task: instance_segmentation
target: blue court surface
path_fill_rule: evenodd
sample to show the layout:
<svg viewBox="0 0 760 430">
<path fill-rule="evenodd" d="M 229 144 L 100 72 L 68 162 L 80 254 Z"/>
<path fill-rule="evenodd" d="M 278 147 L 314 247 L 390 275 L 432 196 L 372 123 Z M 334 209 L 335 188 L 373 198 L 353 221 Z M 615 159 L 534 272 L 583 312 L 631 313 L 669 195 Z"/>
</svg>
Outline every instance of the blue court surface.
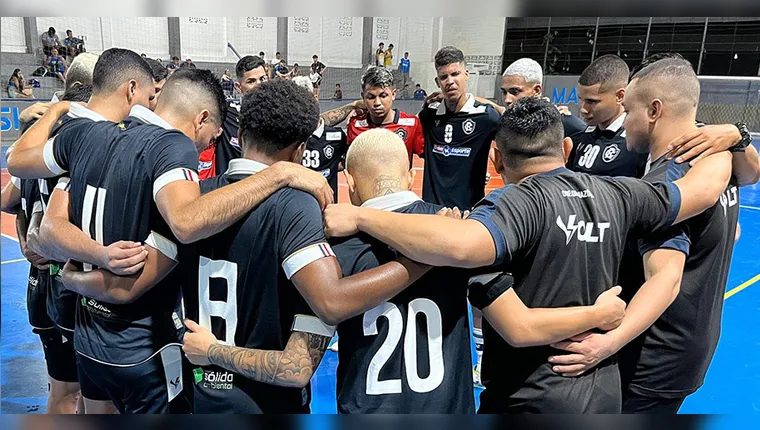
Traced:
<svg viewBox="0 0 760 430">
<path fill-rule="evenodd" d="M 760 247 L 760 186 L 741 188 L 740 211 L 741 238 L 736 245 L 726 291 L 721 340 L 704 385 L 698 392 L 688 398 L 682 408 L 680 413 L 695 414 L 751 414 L 760 412 L 760 331 L 757 324 L 760 314 L 760 259 L 757 254 Z M 0 413 L 45 413 L 47 378 L 41 345 L 37 336 L 32 333 L 27 319 L 26 302 L 26 278 L 29 266 L 22 256 L 15 238 L 3 234 L 1 248 L 2 256 L 2 326 L 0 351 L 2 359 L 1 375 L 2 393 Z M 312 409 L 314 413 L 336 413 L 335 399 L 337 354 L 328 351 L 312 383 Z M 729 426 L 736 429 L 739 423 L 744 427 L 751 422 L 757 422 L 757 417 L 737 416 L 731 418 Z"/>
</svg>

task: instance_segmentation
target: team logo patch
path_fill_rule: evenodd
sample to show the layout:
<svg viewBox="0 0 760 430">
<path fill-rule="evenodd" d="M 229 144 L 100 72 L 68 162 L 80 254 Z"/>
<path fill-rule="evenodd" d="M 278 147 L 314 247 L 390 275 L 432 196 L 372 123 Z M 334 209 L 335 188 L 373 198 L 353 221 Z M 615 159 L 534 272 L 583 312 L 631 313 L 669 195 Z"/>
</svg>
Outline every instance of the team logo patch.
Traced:
<svg viewBox="0 0 760 430">
<path fill-rule="evenodd" d="M 611 162 L 616 159 L 620 152 L 622 151 L 620 149 L 617 145 L 613 144 L 606 147 L 602 155 L 603 159 L 603 161 L 607 163 Z"/>
<path fill-rule="evenodd" d="M 414 126 L 415 124 L 415 118 L 401 118 L 398 120 L 398 124 L 404 126 Z"/>
<path fill-rule="evenodd" d="M 406 130 L 402 128 L 400 128 L 395 131 L 395 132 L 402 140 L 406 141 L 407 137 L 408 134 Z"/>
<path fill-rule="evenodd" d="M 358 120 L 356 123 L 356 127 L 367 127 L 368 125 L 368 123 L 366 119 L 362 119 L 364 120 Z"/>
<path fill-rule="evenodd" d="M 202 161 L 200 162 L 199 163 L 199 172 L 208 170 L 209 169 L 212 167 L 212 161 Z"/>
<path fill-rule="evenodd" d="M 231 145 L 239 149 L 240 149 L 240 144 L 239 146 L 238 138 L 236 137 L 231 137 L 230 142 Z"/>
<path fill-rule="evenodd" d="M 475 121 L 471 119 L 468 119 L 462 123 L 462 128 L 465 134 L 469 135 L 473 133 L 476 127 L 476 125 Z"/>
<path fill-rule="evenodd" d="M 327 159 L 331 159 L 334 153 L 334 151 L 333 147 L 328 145 L 329 146 L 325 146 L 323 151 L 325 156 Z"/>
<path fill-rule="evenodd" d="M 434 145 L 433 150 L 434 153 L 440 154 L 446 157 L 452 156 L 465 157 L 469 157 L 471 152 L 471 148 L 465 147 L 451 147 L 447 145 Z"/>
</svg>

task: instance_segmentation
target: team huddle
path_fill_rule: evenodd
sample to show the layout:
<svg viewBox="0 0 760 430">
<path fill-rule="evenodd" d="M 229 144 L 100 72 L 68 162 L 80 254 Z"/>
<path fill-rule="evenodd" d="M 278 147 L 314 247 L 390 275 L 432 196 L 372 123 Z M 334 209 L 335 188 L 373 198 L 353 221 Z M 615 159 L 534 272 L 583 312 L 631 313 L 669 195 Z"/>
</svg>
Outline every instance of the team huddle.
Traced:
<svg viewBox="0 0 760 430">
<path fill-rule="evenodd" d="M 246 55 L 237 64 L 235 85 L 243 100 L 228 102 L 216 77 L 208 70 L 182 69 L 160 77 L 136 52 L 115 48 L 106 50 L 83 76 L 69 75 L 63 101 L 51 105 L 8 151 L 7 164 L 14 181 L 3 191 L 3 209 L 15 212 L 21 247 L 31 264 L 28 291 L 29 322 L 42 340 L 51 383 L 49 413 L 310 413 L 310 382 L 334 335 L 338 333 L 337 406 L 339 413 L 475 413 L 468 305 L 484 315 L 480 413 L 676 413 L 687 396 L 701 387 L 719 338 L 723 296 L 737 230 L 739 187 L 759 181 L 760 163 L 745 124 L 705 125 L 696 122 L 700 86 L 691 64 L 676 54 L 651 56 L 633 73 L 618 56 L 598 57 L 579 78 L 581 119 L 541 97 L 542 68 L 532 59 L 517 60 L 503 74 L 504 107 L 468 93 L 464 53 L 446 46 L 435 55 L 437 93 L 429 95 L 417 116 L 394 110 L 393 73 L 382 67 L 370 67 L 362 78 L 362 99 L 321 114 L 308 80 L 268 79 L 262 58 Z M 422 199 L 412 192 L 414 156 L 425 159 Z M 507 185 L 485 195 L 489 161 Z M 344 172 L 351 202 L 337 204 L 339 171 Z"/>
</svg>

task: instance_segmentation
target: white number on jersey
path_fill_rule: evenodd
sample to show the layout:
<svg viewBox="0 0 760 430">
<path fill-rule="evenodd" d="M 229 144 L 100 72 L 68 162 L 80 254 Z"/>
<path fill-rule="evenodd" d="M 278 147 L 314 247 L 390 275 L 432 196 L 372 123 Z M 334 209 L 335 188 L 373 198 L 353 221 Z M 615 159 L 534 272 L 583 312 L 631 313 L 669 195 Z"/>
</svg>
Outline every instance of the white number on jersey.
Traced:
<svg viewBox="0 0 760 430">
<path fill-rule="evenodd" d="M 304 167 L 315 169 L 319 167 L 320 163 L 320 154 L 318 150 L 304 150 L 303 154 L 302 163 Z"/>
<path fill-rule="evenodd" d="M 219 339 L 223 344 L 234 345 L 237 325 L 237 297 L 236 292 L 238 271 L 236 263 L 220 260 L 211 260 L 201 255 L 199 269 L 199 319 L 198 324 L 212 331 L 211 322 L 211 316 L 222 318 L 225 322 L 226 331 L 224 339 Z M 220 278 L 226 280 L 227 290 L 227 301 L 210 300 L 210 278 Z"/>
<path fill-rule="evenodd" d="M 444 131 L 444 139 L 445 143 L 450 143 L 452 142 L 453 132 L 453 126 L 450 124 L 446 124 Z"/>
<path fill-rule="evenodd" d="M 444 377 L 444 368 L 442 342 L 442 319 L 440 310 L 432 300 L 421 298 L 409 302 L 403 351 L 408 386 L 414 391 L 420 393 L 431 392 L 441 385 Z M 402 336 L 404 329 L 403 317 L 397 306 L 388 301 L 365 313 L 363 318 L 364 336 L 378 335 L 377 320 L 381 317 L 385 317 L 388 321 L 388 335 L 369 364 L 366 383 L 366 393 L 370 395 L 397 394 L 402 392 L 401 379 L 379 380 L 379 373 L 395 350 Z M 427 322 L 427 337 L 430 373 L 427 377 L 421 378 L 418 373 L 417 364 L 417 329 L 416 318 L 419 313 L 424 314 Z"/>
<path fill-rule="evenodd" d="M 95 236 L 94 240 L 99 244 L 103 244 L 103 229 L 104 209 L 107 190 L 103 188 L 96 188 L 87 184 L 84 199 L 82 217 L 82 223 L 81 230 L 90 238 L 92 238 L 90 230 L 91 223 L 94 209 L 95 225 Z M 87 272 L 92 270 L 92 265 L 87 263 L 83 263 L 83 270 Z M 95 205 L 95 197 L 97 193 L 97 205 Z"/>
<path fill-rule="evenodd" d="M 593 165 L 597 157 L 600 152 L 600 147 L 595 145 L 587 145 L 583 148 L 585 153 L 580 157 L 579 162 L 579 167 L 584 167 L 590 169 Z"/>
</svg>

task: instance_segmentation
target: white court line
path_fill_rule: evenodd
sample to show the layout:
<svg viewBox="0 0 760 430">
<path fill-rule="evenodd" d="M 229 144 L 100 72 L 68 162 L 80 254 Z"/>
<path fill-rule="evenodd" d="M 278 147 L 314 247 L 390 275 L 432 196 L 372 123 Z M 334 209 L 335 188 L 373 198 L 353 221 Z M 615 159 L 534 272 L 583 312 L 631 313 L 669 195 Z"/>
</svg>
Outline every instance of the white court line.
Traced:
<svg viewBox="0 0 760 430">
<path fill-rule="evenodd" d="M 24 261 L 28 261 L 24 258 L 19 258 L 21 259 L 17 259 L 5 261 L 0 262 L 0 264 L 7 264 L 20 262 Z"/>
<path fill-rule="evenodd" d="M 740 208 L 755 210 L 756 210 L 760 211 L 760 207 L 756 207 L 744 205 L 740 205 Z"/>
<path fill-rule="evenodd" d="M 17 238 L 11 236 L 4 233 L 1 233 L 2 237 L 4 237 L 8 239 L 12 240 L 16 242 L 19 242 Z"/>
</svg>

